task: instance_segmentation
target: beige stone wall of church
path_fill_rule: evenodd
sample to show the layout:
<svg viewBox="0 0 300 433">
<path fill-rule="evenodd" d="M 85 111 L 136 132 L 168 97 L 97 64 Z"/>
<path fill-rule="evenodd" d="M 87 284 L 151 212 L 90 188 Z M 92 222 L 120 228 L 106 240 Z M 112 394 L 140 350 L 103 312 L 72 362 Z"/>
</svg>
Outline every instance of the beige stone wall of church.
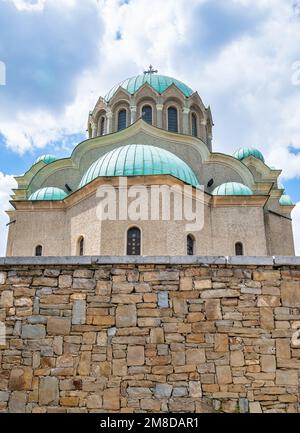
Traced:
<svg viewBox="0 0 300 433">
<path fill-rule="evenodd" d="M 270 213 L 266 213 L 265 218 L 266 230 L 269 248 L 268 253 L 270 255 L 275 255 L 279 254 L 286 255 L 295 255 L 294 239 L 293 234 L 292 221 L 288 219 Z M 283 215 L 282 210 L 279 210 L 280 214 Z"/>
<path fill-rule="evenodd" d="M 66 255 L 70 254 L 66 246 L 66 221 L 64 211 L 51 209 L 43 209 L 45 210 L 23 211 L 17 211 L 16 222 L 9 228 L 8 241 L 9 248 L 6 254 L 13 256 L 30 256 L 35 255 L 35 249 L 37 245 L 43 245 L 43 255 L 56 256 Z"/>
<path fill-rule="evenodd" d="M 235 245 L 238 241 L 243 243 L 245 255 L 262 256 L 268 256 L 266 235 L 264 223 L 264 213 L 262 207 L 251 207 L 234 206 L 230 207 L 217 207 L 212 209 L 211 225 L 213 229 L 211 255 L 235 255 Z M 278 250 L 277 254 L 284 254 Z"/>
<path fill-rule="evenodd" d="M 296 260 L 294 265 L 272 264 L 257 260 L 255 265 L 245 257 L 240 264 L 216 257 L 199 265 L 182 260 L 168 264 L 157 264 L 135 259 L 122 264 L 99 264 L 89 258 L 57 260 L 42 258 L 34 262 L 16 260 L 8 265 L 4 259 L 0 259 L 0 320 L 6 326 L 6 340 L 0 348 L 0 412 L 26 412 L 30 413 L 77 412 L 275 412 L 299 413 L 300 409 L 299 381 L 300 367 L 300 342 L 297 338 L 300 313 L 300 262 Z"/>
<path fill-rule="evenodd" d="M 135 224 L 131 221 L 105 221 L 101 223 L 97 216 L 97 206 L 98 200 L 95 192 L 81 201 L 65 210 L 59 209 L 33 211 L 17 211 L 16 218 L 16 223 L 10 227 L 8 255 L 17 256 L 33 256 L 35 248 L 40 243 L 43 247 L 43 255 L 49 256 L 78 255 L 78 241 L 80 237 L 84 236 L 84 255 L 118 255 L 122 256 L 126 254 L 126 240 L 127 230 L 134 225 L 140 227 L 142 234 L 142 255 L 152 256 L 159 255 L 171 255 L 178 256 L 186 254 L 186 237 L 190 233 L 195 237 L 195 255 L 235 255 L 235 242 L 243 242 L 245 254 L 263 256 L 268 254 L 267 249 L 263 210 L 261 207 L 244 207 L 240 206 L 222 207 L 216 207 L 204 206 L 204 222 L 203 229 L 199 231 L 187 231 L 188 221 L 139 221 Z M 275 254 L 292 254 L 284 247 L 292 240 L 282 232 L 281 237 L 285 235 L 285 240 L 277 250 Z M 174 206 L 171 200 L 171 216 Z"/>
</svg>

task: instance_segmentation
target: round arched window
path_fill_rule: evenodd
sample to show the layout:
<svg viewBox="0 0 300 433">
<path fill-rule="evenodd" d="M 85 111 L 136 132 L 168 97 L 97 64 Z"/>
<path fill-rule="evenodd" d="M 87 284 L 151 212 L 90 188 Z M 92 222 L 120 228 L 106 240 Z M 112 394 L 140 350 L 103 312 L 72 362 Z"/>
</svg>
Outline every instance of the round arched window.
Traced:
<svg viewBox="0 0 300 433">
<path fill-rule="evenodd" d="M 141 255 L 141 232 L 139 228 L 137 227 L 133 227 L 128 230 L 127 235 L 127 255 Z"/>
</svg>

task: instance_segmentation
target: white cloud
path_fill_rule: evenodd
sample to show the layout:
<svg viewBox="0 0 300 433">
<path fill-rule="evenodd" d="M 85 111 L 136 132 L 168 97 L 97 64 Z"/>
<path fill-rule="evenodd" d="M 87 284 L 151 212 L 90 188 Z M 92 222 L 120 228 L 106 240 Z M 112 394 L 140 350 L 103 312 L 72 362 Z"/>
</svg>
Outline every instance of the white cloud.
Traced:
<svg viewBox="0 0 300 433">
<path fill-rule="evenodd" d="M 10 206 L 9 201 L 11 193 L 11 188 L 16 188 L 17 184 L 13 177 L 14 176 L 5 175 L 0 171 L 0 256 L 5 255 L 6 245 L 7 233 L 7 229 L 6 224 L 8 221 L 8 217 L 5 212 Z"/>
<path fill-rule="evenodd" d="M 295 242 L 296 255 L 299 256 L 300 256 L 300 202 L 298 202 L 292 213 L 293 223 L 294 238 Z"/>
<path fill-rule="evenodd" d="M 51 111 L 44 108 L 21 109 L 16 105 L 15 116 L 1 118 L 1 130 L 6 138 L 9 148 L 21 154 L 34 148 L 43 148 L 49 141 L 58 140 L 66 135 L 81 132 L 86 129 L 87 117 L 100 95 L 104 96 L 114 84 L 130 76 L 142 72 L 151 63 L 163 74 L 174 76 L 182 80 L 199 92 L 206 104 L 211 106 L 215 123 L 214 136 L 214 149 L 230 153 L 242 145 L 253 145 L 261 149 L 270 165 L 283 169 L 283 180 L 300 176 L 300 155 L 290 155 L 289 146 L 300 149 L 300 86 L 293 85 L 294 64 L 300 60 L 300 14 L 293 10 L 294 0 L 231 0 L 226 2 L 215 0 L 214 4 L 232 11 L 234 7 L 242 8 L 244 16 L 255 11 L 259 17 L 251 29 L 235 34 L 231 40 L 222 36 L 222 23 L 211 36 L 220 39 L 219 46 L 207 48 L 203 39 L 201 6 L 213 4 L 208 0 L 151 0 L 132 0 L 123 6 L 119 0 L 87 0 L 91 3 L 98 4 L 98 25 L 104 26 L 93 54 L 93 64 L 77 77 L 73 101 L 67 102 L 61 111 Z M 65 7 L 77 7 L 81 2 L 77 0 L 41 0 L 36 2 L 23 0 L 13 0 L 18 10 L 35 10 L 41 10 L 49 3 L 58 5 L 63 13 Z M 296 223 L 296 237 L 300 246 L 300 225 Z M 122 35 L 121 40 L 116 40 L 117 31 Z M 295 213 L 300 209 L 298 204 Z"/>
</svg>

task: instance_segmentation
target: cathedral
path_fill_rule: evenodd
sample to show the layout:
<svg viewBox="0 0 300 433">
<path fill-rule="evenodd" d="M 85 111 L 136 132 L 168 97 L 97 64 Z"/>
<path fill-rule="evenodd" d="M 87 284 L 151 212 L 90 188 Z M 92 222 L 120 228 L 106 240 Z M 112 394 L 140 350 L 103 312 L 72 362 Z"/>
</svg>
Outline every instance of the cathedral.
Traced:
<svg viewBox="0 0 300 433">
<path fill-rule="evenodd" d="M 294 246 L 291 215 L 293 203 L 278 181 L 281 170 L 267 165 L 261 152 L 256 148 L 240 148 L 232 155 L 212 151 L 213 124 L 211 109 L 205 106 L 199 94 L 177 79 L 161 75 L 151 67 L 144 73 L 125 80 L 114 86 L 105 97 L 100 97 L 88 118 L 88 138 L 75 147 L 70 157 L 59 159 L 52 155 L 44 155 L 38 158 L 24 175 L 16 177 L 18 188 L 14 190 L 8 215 L 10 220 L 6 256 L 67 256 L 86 255 L 121 256 L 132 255 L 155 256 L 227 256 L 242 255 L 253 256 L 294 255 Z M 135 217 L 121 211 L 125 199 L 130 208 L 134 200 L 132 191 L 146 192 L 151 190 L 158 192 L 159 200 L 150 215 L 142 217 L 133 212 Z M 104 186 L 109 191 L 114 191 L 110 199 L 116 201 L 115 205 L 107 200 L 107 206 L 117 210 L 113 218 L 103 218 L 104 206 L 99 214 L 99 203 Z M 201 225 L 193 225 L 188 215 L 182 212 L 185 201 L 178 199 L 179 191 L 187 191 L 195 219 L 201 220 Z M 168 217 L 162 217 L 160 194 L 167 190 L 172 192 L 169 196 L 170 211 Z"/>
</svg>

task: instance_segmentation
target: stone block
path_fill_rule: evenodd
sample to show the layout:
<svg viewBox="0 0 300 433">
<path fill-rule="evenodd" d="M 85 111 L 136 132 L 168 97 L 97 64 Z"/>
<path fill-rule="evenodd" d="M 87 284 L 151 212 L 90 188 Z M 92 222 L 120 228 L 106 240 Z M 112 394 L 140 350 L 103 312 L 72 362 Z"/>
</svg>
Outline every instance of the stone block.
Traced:
<svg viewBox="0 0 300 433">
<path fill-rule="evenodd" d="M 109 378 L 111 375 L 111 363 L 107 361 L 104 361 L 99 363 L 99 372 L 101 377 L 105 377 Z"/>
<path fill-rule="evenodd" d="M 232 377 L 231 368 L 228 366 L 216 366 L 217 380 L 219 385 L 231 384 L 232 382 Z"/>
<path fill-rule="evenodd" d="M 25 366 L 19 366 L 21 367 L 16 367 L 11 370 L 10 374 L 9 385 L 9 389 L 14 391 L 17 390 L 31 390 L 32 388 L 32 384 L 33 372 L 31 367 Z"/>
<path fill-rule="evenodd" d="M 59 394 L 58 379 L 55 377 L 42 377 L 41 379 L 40 377 L 39 392 L 39 405 L 43 406 L 44 405 L 57 405 L 59 400 Z"/>
<path fill-rule="evenodd" d="M 68 335 L 70 334 L 71 326 L 71 322 L 70 318 L 60 317 L 50 317 L 48 318 L 47 327 L 47 333 L 50 335 Z"/>
<path fill-rule="evenodd" d="M 212 287 L 212 281 L 209 279 L 205 279 L 207 280 L 194 280 L 194 286 L 195 290 L 200 290 L 211 289 Z"/>
<path fill-rule="evenodd" d="M 58 285 L 61 289 L 66 288 L 70 288 L 72 285 L 72 276 L 70 275 L 61 275 L 59 276 Z"/>
<path fill-rule="evenodd" d="M 145 360 L 144 347 L 145 346 L 128 346 L 127 355 L 127 362 L 128 366 L 133 366 L 144 365 Z"/>
<path fill-rule="evenodd" d="M 136 306 L 134 305 L 121 305 L 123 306 L 118 306 L 116 310 L 116 326 L 121 328 L 124 327 L 135 327 L 137 322 L 137 313 Z"/>
<path fill-rule="evenodd" d="M 184 290 L 191 291 L 193 288 L 193 281 L 192 277 L 181 277 L 180 280 L 180 290 L 186 291 Z"/>
<path fill-rule="evenodd" d="M 26 392 L 18 391 L 13 391 L 10 397 L 9 404 L 9 413 L 25 413 L 26 407 L 27 398 L 27 394 Z"/>
<path fill-rule="evenodd" d="M 257 306 L 260 307 L 278 307 L 281 305 L 279 296 L 275 296 L 261 295 L 262 296 L 258 296 Z"/>
<path fill-rule="evenodd" d="M 85 324 L 86 322 L 86 301 L 84 300 L 76 300 L 73 302 L 72 317 L 72 324 L 80 325 L 81 324 Z"/>
<path fill-rule="evenodd" d="M 238 290 L 228 289 L 216 289 L 212 290 L 205 290 L 202 292 L 201 293 L 201 298 L 205 299 L 222 298 L 226 298 L 239 297 L 240 293 Z"/>
<path fill-rule="evenodd" d="M 161 407 L 161 403 L 157 400 L 152 399 L 148 398 L 143 398 L 145 399 L 141 399 L 140 403 L 141 407 L 141 409 L 147 411 L 160 412 Z"/>
<path fill-rule="evenodd" d="M 21 335 L 23 339 L 41 339 L 45 338 L 46 334 L 45 326 L 39 324 L 37 325 L 22 325 L 22 330 Z"/>
<path fill-rule="evenodd" d="M 259 402 L 249 402 L 249 412 L 252 413 L 262 413 L 262 411 L 261 406 Z"/>
<path fill-rule="evenodd" d="M 164 332 L 163 328 L 154 328 L 150 330 L 150 343 L 153 344 L 164 344 L 165 339 L 164 336 Z"/>
<path fill-rule="evenodd" d="M 169 308 L 169 301 L 168 292 L 164 292 L 160 291 L 159 293 L 158 291 L 158 304 L 159 308 Z"/>
<path fill-rule="evenodd" d="M 117 295 L 112 295 L 112 303 L 121 304 L 131 304 L 142 303 L 143 301 L 143 295 L 141 294 L 119 294 Z"/>
<path fill-rule="evenodd" d="M 245 362 L 244 355 L 243 351 L 231 351 L 230 354 L 230 363 L 232 367 L 241 367 L 245 365 Z"/>
<path fill-rule="evenodd" d="M 113 375 L 116 376 L 126 376 L 127 374 L 127 364 L 126 359 L 113 359 Z"/>
<path fill-rule="evenodd" d="M 171 396 L 173 388 L 171 385 L 167 384 L 156 384 L 155 391 L 155 397 L 159 399 L 168 398 Z"/>
<path fill-rule="evenodd" d="M 6 276 L 7 276 L 5 272 L 0 272 L 0 285 L 4 285 L 6 281 Z"/>
<path fill-rule="evenodd" d="M 275 326 L 274 321 L 274 309 L 270 307 L 261 307 L 260 310 L 260 319 L 261 327 L 264 329 L 271 330 L 269 329 L 274 329 Z"/>
<path fill-rule="evenodd" d="M 91 394 L 93 395 L 89 395 L 86 400 L 87 402 L 87 408 L 90 409 L 97 409 L 102 408 L 102 396 L 101 396 L 98 394 Z"/>
<path fill-rule="evenodd" d="M 282 305 L 288 307 L 300 307 L 300 281 L 288 280 L 286 281 L 282 281 L 281 288 Z"/>
<path fill-rule="evenodd" d="M 228 337 L 226 334 L 215 334 L 214 343 L 214 350 L 217 352 L 226 352 L 229 350 L 229 346 Z"/>
<path fill-rule="evenodd" d="M 37 278 L 33 278 L 32 286 L 57 287 L 58 283 L 58 279 L 57 278 L 45 277 L 35 277 Z"/>
<path fill-rule="evenodd" d="M 201 398 L 202 396 L 202 392 L 201 385 L 199 381 L 190 381 L 189 384 L 189 396 L 195 398 Z"/>
<path fill-rule="evenodd" d="M 276 385 L 284 385 L 299 386 L 298 373 L 296 370 L 277 370 L 276 373 Z"/>
<path fill-rule="evenodd" d="M 261 355 L 261 370 L 264 372 L 275 372 L 276 368 L 276 359 L 274 355 Z"/>
<path fill-rule="evenodd" d="M 186 300 L 182 299 L 173 299 L 173 305 L 174 313 L 177 315 L 184 315 L 188 313 L 187 303 Z"/>
<path fill-rule="evenodd" d="M 187 350 L 186 351 L 186 364 L 189 365 L 195 365 L 202 364 L 206 362 L 205 351 L 204 349 L 189 349 Z"/>
<path fill-rule="evenodd" d="M 91 357 L 91 352 L 87 351 L 85 351 L 81 353 L 80 360 L 78 367 L 78 374 L 81 376 L 85 376 L 89 375 L 90 371 Z"/>
<path fill-rule="evenodd" d="M 120 408 L 120 392 L 119 388 L 109 388 L 104 390 L 103 395 L 103 408 L 105 409 L 118 411 Z"/>
<path fill-rule="evenodd" d="M 94 279 L 78 278 L 74 278 L 73 281 L 73 288 L 76 289 L 91 291 L 92 291 L 95 289 L 96 283 Z"/>
<path fill-rule="evenodd" d="M 258 270 L 253 272 L 253 280 L 256 281 L 275 281 L 280 279 L 281 278 L 280 273 L 280 271 L 259 270 Z"/>
<path fill-rule="evenodd" d="M 8 308 L 13 306 L 14 299 L 13 296 L 13 291 L 9 290 L 4 290 L 3 292 L 2 290 L 0 301 L 0 307 L 3 308 Z"/>
<path fill-rule="evenodd" d="M 278 359 L 290 359 L 291 357 L 291 343 L 289 339 L 276 339 L 276 355 Z"/>
<path fill-rule="evenodd" d="M 221 311 L 220 300 L 218 299 L 209 299 L 205 301 L 205 312 L 207 320 L 218 320 L 222 319 L 222 315 Z"/>
</svg>

